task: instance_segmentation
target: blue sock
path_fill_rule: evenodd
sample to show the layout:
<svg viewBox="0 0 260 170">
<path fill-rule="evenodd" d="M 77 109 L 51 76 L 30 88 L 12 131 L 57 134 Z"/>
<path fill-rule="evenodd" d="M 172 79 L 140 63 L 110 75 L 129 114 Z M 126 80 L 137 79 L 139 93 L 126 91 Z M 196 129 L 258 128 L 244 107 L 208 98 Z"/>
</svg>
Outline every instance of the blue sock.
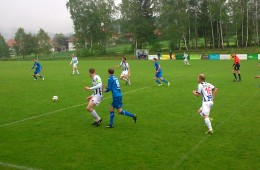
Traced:
<svg viewBox="0 0 260 170">
<path fill-rule="evenodd" d="M 163 82 L 168 83 L 168 81 L 164 79 L 162 79 Z"/>
<path fill-rule="evenodd" d="M 157 78 L 156 82 L 159 84 L 161 84 L 161 83 Z"/>
<path fill-rule="evenodd" d="M 135 116 L 131 113 L 127 111 L 123 110 L 119 113 L 125 116 L 132 117 L 133 117 Z"/>
<path fill-rule="evenodd" d="M 114 112 L 110 112 L 110 126 L 113 126 L 114 116 Z"/>
</svg>

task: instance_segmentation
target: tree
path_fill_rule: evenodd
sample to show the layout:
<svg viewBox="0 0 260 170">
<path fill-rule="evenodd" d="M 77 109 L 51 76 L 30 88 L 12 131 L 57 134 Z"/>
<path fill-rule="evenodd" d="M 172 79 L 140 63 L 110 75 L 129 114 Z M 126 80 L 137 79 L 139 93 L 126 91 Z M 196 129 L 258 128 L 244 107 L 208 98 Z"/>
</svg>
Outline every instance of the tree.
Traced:
<svg viewBox="0 0 260 170">
<path fill-rule="evenodd" d="M 155 20 L 155 13 L 156 1 L 150 0 L 122 0 L 122 4 L 120 6 L 122 17 L 122 18 L 128 25 L 130 32 L 133 33 L 135 40 L 135 48 L 141 48 L 145 47 L 149 45 L 154 45 L 156 42 L 155 29 L 156 31 Z"/>
<path fill-rule="evenodd" d="M 67 37 L 62 33 L 57 33 L 59 34 L 55 34 L 53 38 L 53 44 L 56 50 L 59 51 L 65 50 L 67 47 L 67 41 L 68 37 Z"/>
<path fill-rule="evenodd" d="M 72 20 L 73 20 L 74 28 L 76 35 L 75 35 L 78 40 L 81 41 L 83 40 L 85 43 L 85 47 L 90 46 L 92 50 L 94 46 L 98 46 L 102 45 L 104 48 L 107 44 L 107 40 L 110 36 L 111 32 L 110 31 L 113 15 L 115 8 L 114 1 L 112 0 L 69 0 L 66 5 L 70 12 Z"/>
<path fill-rule="evenodd" d="M 9 49 L 5 40 L 4 38 L 0 33 L 0 58 L 5 57 L 9 57 L 10 55 Z"/>
<path fill-rule="evenodd" d="M 27 55 L 29 55 L 33 53 L 37 53 L 38 49 L 38 44 L 37 37 L 30 33 L 26 34 L 23 28 L 19 28 L 16 33 L 15 35 L 15 39 L 16 43 L 14 47 L 17 55 L 22 55 L 23 57 L 23 58 Z"/>
<path fill-rule="evenodd" d="M 49 55 L 51 53 L 50 49 L 51 51 L 51 44 L 49 35 L 42 29 L 40 29 L 36 36 L 37 38 L 38 44 L 38 48 L 37 52 L 40 54 L 45 54 Z"/>
</svg>

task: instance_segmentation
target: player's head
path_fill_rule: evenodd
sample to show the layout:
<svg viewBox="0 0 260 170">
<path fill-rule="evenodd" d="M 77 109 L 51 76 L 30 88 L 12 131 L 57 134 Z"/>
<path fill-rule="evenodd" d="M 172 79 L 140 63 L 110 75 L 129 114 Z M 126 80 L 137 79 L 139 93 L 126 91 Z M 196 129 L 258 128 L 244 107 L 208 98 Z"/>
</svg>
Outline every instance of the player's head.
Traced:
<svg viewBox="0 0 260 170">
<path fill-rule="evenodd" d="M 37 59 L 35 58 L 32 60 L 35 62 L 37 62 Z"/>
<path fill-rule="evenodd" d="M 200 74 L 198 77 L 199 84 L 200 83 L 205 81 L 205 75 L 204 74 Z"/>
<path fill-rule="evenodd" d="M 158 60 L 155 58 L 153 58 L 153 62 L 156 62 Z"/>
<path fill-rule="evenodd" d="M 112 75 L 114 74 L 114 69 L 113 68 L 109 68 L 108 71 L 109 74 Z"/>
<path fill-rule="evenodd" d="M 75 54 L 73 52 L 72 57 L 75 57 Z"/>
<path fill-rule="evenodd" d="M 122 61 L 125 62 L 126 62 L 126 57 L 122 57 Z"/>
<path fill-rule="evenodd" d="M 89 71 L 89 75 L 91 76 L 95 75 L 95 69 L 94 68 L 90 68 Z"/>
</svg>

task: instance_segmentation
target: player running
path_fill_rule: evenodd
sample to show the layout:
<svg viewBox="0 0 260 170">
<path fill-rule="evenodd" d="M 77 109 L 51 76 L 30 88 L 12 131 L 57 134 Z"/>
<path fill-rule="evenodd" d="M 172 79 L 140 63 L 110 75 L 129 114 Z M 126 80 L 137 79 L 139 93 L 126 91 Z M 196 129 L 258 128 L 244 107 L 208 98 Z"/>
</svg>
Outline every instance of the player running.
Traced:
<svg viewBox="0 0 260 170">
<path fill-rule="evenodd" d="M 163 82 L 168 84 L 168 88 L 170 86 L 170 82 L 169 82 L 162 77 L 162 70 L 159 63 L 156 58 L 153 58 L 154 65 L 156 72 L 154 78 L 154 79 L 158 84 L 158 86 L 161 86 L 162 84 L 160 81 L 160 80 L 163 81 Z"/>
<path fill-rule="evenodd" d="M 121 61 L 120 65 L 114 67 L 117 68 L 122 67 L 122 72 L 120 76 L 121 81 L 122 80 L 125 80 L 126 82 L 126 84 L 131 85 L 130 78 L 130 66 L 126 60 L 126 58 L 124 57 L 122 57 L 122 61 Z"/>
<path fill-rule="evenodd" d="M 235 52 L 232 56 L 233 59 L 234 57 L 234 63 L 232 67 L 233 67 L 233 74 L 235 79 L 233 80 L 236 81 L 241 81 L 240 68 L 240 60 L 236 54 Z M 237 80 L 237 75 L 235 74 L 238 74 L 239 80 Z"/>
<path fill-rule="evenodd" d="M 122 95 L 118 78 L 114 76 L 114 69 L 112 68 L 111 67 L 108 71 L 109 76 L 108 81 L 108 83 L 105 92 L 107 92 L 111 91 L 112 93 L 113 102 L 112 102 L 110 110 L 110 124 L 107 126 L 105 127 L 109 128 L 113 128 L 114 126 L 114 109 L 117 109 L 118 113 L 125 116 L 132 117 L 135 123 L 136 123 L 137 117 L 136 115 L 131 113 L 127 111 L 122 109 L 123 104 L 122 101 Z"/>
<path fill-rule="evenodd" d="M 198 111 L 199 114 L 203 117 L 204 117 L 205 122 L 208 128 L 208 131 L 205 133 L 208 134 L 213 134 L 213 129 L 211 123 L 210 117 L 209 116 L 211 107 L 212 109 L 214 99 L 216 94 L 218 90 L 219 89 L 215 88 L 212 84 L 205 82 L 205 76 L 204 74 L 200 74 L 198 77 L 198 81 L 199 83 L 197 91 L 193 90 L 193 94 L 198 97 L 201 96 L 202 96 L 202 106 Z"/>
<path fill-rule="evenodd" d="M 76 71 L 79 76 L 79 72 L 77 67 L 78 63 L 78 60 L 76 56 L 75 55 L 74 53 L 72 56 L 72 59 L 69 65 L 73 64 L 72 73 L 73 76 L 75 71 Z"/>
<path fill-rule="evenodd" d="M 190 66 L 190 64 L 188 60 L 188 53 L 187 55 L 185 51 L 183 57 L 184 59 L 183 61 L 186 67 L 186 65 Z"/>
<path fill-rule="evenodd" d="M 33 59 L 34 63 L 34 64 L 31 69 L 31 70 L 35 68 L 34 75 L 33 73 L 34 80 L 37 80 L 37 76 L 43 79 L 41 80 L 44 80 L 44 77 L 40 75 L 41 70 L 43 69 L 41 65 L 37 60 L 38 59 Z"/>
<path fill-rule="evenodd" d="M 101 103 L 103 95 L 102 94 L 102 81 L 100 77 L 101 76 L 96 75 L 95 70 L 96 69 L 92 68 L 90 69 L 89 70 L 89 74 L 92 79 L 93 87 L 89 87 L 87 86 L 86 85 L 85 90 L 93 90 L 94 92 L 91 96 L 87 97 L 87 99 L 89 102 L 87 108 L 87 109 L 93 117 L 96 120 L 91 125 L 98 126 L 101 124 L 102 120 L 98 115 L 96 111 L 92 108 L 95 106 L 97 106 Z"/>
</svg>

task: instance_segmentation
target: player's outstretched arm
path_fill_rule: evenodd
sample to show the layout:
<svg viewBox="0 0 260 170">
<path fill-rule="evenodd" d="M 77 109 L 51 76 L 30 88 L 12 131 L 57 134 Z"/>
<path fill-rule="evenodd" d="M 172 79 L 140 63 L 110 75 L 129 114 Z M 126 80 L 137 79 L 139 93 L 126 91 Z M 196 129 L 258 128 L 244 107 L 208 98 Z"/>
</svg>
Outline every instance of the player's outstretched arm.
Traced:
<svg viewBox="0 0 260 170">
<path fill-rule="evenodd" d="M 260 76 L 256 76 L 253 78 L 260 78 Z"/>
<path fill-rule="evenodd" d="M 90 90 L 90 87 L 86 86 L 83 88 L 86 90 Z"/>
<path fill-rule="evenodd" d="M 115 66 L 113 67 L 115 68 L 119 68 L 121 66 L 119 65 Z"/>
</svg>

